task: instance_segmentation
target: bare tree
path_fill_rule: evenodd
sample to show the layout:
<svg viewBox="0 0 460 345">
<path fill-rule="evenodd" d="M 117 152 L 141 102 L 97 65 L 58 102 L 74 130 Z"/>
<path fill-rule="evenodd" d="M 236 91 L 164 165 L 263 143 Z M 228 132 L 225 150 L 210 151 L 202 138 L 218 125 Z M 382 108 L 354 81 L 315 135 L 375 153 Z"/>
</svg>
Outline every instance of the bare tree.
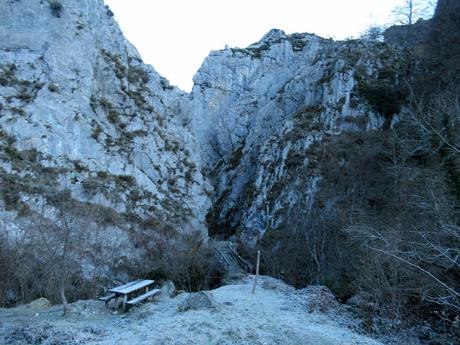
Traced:
<svg viewBox="0 0 460 345">
<path fill-rule="evenodd" d="M 82 263 L 86 249 L 89 245 L 88 241 L 89 237 L 87 231 L 90 230 L 90 221 L 87 213 L 76 203 L 71 198 L 70 191 L 65 190 L 56 194 L 53 202 L 55 207 L 51 208 L 47 205 L 45 200 L 42 200 L 41 212 L 37 226 L 38 235 L 37 242 L 34 248 L 37 257 L 43 261 L 47 273 L 50 280 L 55 286 L 62 303 L 64 315 L 69 313 L 68 299 L 66 293 L 72 279 L 80 274 Z"/>
<path fill-rule="evenodd" d="M 394 9 L 393 12 L 394 17 L 397 24 L 410 25 L 414 24 L 417 20 L 421 18 L 425 18 L 430 15 L 433 11 L 435 5 L 433 1 L 427 0 L 404 0 L 402 4 Z"/>
<path fill-rule="evenodd" d="M 416 284 L 405 286 L 402 281 L 397 281 L 394 286 L 389 285 L 386 289 L 389 291 L 398 289 L 403 294 L 413 293 L 416 289 L 425 301 L 460 311 L 460 289 L 454 278 L 448 275 L 460 271 L 460 251 L 455 245 L 460 239 L 460 228 L 455 225 L 445 225 L 440 229 L 431 232 L 425 229 L 418 229 L 409 232 L 411 238 L 409 241 L 407 234 L 402 235 L 400 231 L 395 229 L 384 232 L 370 226 L 357 226 L 348 228 L 349 233 L 362 234 L 360 240 L 363 246 L 376 253 L 377 257 L 370 254 L 370 261 L 379 261 L 378 257 L 382 255 L 383 259 L 390 262 L 386 272 L 377 273 L 374 267 L 373 271 L 374 275 L 373 282 L 380 281 L 377 285 L 377 290 L 385 289 L 383 282 L 388 281 L 390 275 L 388 269 L 398 267 L 401 275 L 408 277 Z M 364 271 L 362 278 L 366 278 Z M 401 295 L 399 301 L 401 303 Z"/>
</svg>

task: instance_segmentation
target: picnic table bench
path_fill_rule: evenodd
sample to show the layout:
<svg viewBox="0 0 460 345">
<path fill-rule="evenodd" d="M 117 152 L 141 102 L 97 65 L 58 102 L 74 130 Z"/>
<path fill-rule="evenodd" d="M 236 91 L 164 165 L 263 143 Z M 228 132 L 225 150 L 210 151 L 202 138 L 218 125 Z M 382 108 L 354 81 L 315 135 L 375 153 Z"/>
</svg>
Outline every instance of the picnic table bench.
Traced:
<svg viewBox="0 0 460 345">
<path fill-rule="evenodd" d="M 152 280 L 143 280 L 142 279 L 138 280 L 132 281 L 125 284 L 108 290 L 109 294 L 105 296 L 100 297 L 97 299 L 104 301 L 106 306 L 110 300 L 115 299 L 114 306 L 117 307 L 118 303 L 118 298 L 122 298 L 123 302 L 122 306 L 124 311 L 128 306 L 132 306 L 140 302 L 156 295 L 160 293 L 161 289 L 154 289 L 149 291 L 149 288 L 153 285 L 154 281 Z"/>
</svg>

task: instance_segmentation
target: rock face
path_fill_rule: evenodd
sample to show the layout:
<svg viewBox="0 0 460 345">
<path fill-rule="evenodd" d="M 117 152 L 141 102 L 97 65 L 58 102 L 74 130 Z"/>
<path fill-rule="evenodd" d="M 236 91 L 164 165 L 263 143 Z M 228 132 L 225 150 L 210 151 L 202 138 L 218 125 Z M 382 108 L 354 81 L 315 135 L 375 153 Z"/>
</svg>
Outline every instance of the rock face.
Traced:
<svg viewBox="0 0 460 345">
<path fill-rule="evenodd" d="M 310 34 L 287 34 L 273 29 L 258 42 L 244 49 L 233 48 L 212 52 L 197 73 L 192 94 L 186 94 L 173 87 L 150 66 L 143 64 L 139 54 L 122 35 L 109 10 L 101 0 L 20 1 L 4 0 L 0 6 L 0 200 L 3 211 L 0 220 L 13 239 L 24 232 L 30 220 L 51 227 L 65 224 L 87 230 L 80 238 L 75 238 L 84 248 L 86 241 L 101 243 L 96 254 L 83 254 L 82 265 L 87 276 L 114 274 L 134 257 L 145 255 L 145 247 L 161 238 L 197 231 L 206 238 L 208 234 L 225 237 L 236 234 L 249 244 L 254 244 L 269 229 L 277 229 L 289 215 L 289 210 L 296 207 L 307 211 L 321 186 L 321 168 L 315 158 L 335 138 L 345 132 L 363 132 L 391 126 L 401 105 L 383 103 L 385 87 L 394 87 L 403 68 L 401 51 L 385 44 L 356 41 L 336 42 Z"/>
<path fill-rule="evenodd" d="M 393 26 L 389 28 L 385 31 L 384 36 L 385 42 L 396 45 L 400 46 L 409 47 L 418 44 L 422 43 L 427 40 L 427 39 L 431 33 L 431 29 L 432 29 L 430 20 L 420 20 L 416 23 L 411 25 Z"/>
<path fill-rule="evenodd" d="M 203 161 L 216 191 L 212 208 L 207 218 L 211 234 L 231 235 L 237 232 L 247 243 L 253 243 L 262 236 L 267 229 L 277 228 L 287 216 L 287 211 L 293 207 L 298 206 L 308 210 L 314 197 L 320 186 L 320 171 L 315 165 L 314 151 L 320 147 L 328 140 L 345 132 L 375 130 L 390 125 L 394 114 L 398 109 L 383 110 L 379 105 L 366 98 L 372 92 L 369 80 L 379 79 L 386 83 L 393 83 L 397 80 L 398 64 L 402 56 L 398 50 L 381 43 L 366 43 L 359 41 L 334 42 L 309 34 L 297 34 L 287 35 L 279 30 L 272 30 L 260 41 L 245 49 L 227 49 L 211 53 L 195 77 L 195 83 L 191 96 L 191 128 L 201 147 Z"/>
<path fill-rule="evenodd" d="M 86 228 L 92 226 L 103 229 L 100 241 L 113 249 L 116 241 L 123 249 L 109 261 L 117 262 L 129 252 L 134 253 L 145 234 L 199 231 L 206 238 L 207 233 L 204 223 L 204 217 L 210 205 L 209 193 L 210 187 L 201 175 L 195 140 L 186 126 L 181 104 L 186 101 L 186 94 L 173 87 L 150 66 L 143 64 L 135 48 L 126 41 L 108 9 L 101 0 L 64 1 L 1 1 L 0 10 L 0 202 L 5 210 L 1 217 L 6 226 L 20 234 L 23 228 L 18 220 L 16 211 L 24 216 L 46 219 L 58 223 L 58 209 L 65 218 L 85 218 L 85 223 L 78 226 Z"/>
</svg>

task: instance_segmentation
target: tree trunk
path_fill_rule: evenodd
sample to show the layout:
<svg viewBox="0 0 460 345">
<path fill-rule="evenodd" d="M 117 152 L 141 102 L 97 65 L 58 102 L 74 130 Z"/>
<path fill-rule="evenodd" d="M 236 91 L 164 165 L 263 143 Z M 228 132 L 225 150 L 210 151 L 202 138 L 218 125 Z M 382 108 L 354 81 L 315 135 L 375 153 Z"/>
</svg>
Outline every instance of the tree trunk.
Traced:
<svg viewBox="0 0 460 345">
<path fill-rule="evenodd" d="M 61 284 L 60 289 L 59 289 L 62 302 L 63 308 L 63 314 L 64 316 L 69 314 L 70 310 L 69 308 L 67 299 L 65 293 L 65 285 L 63 284 Z"/>
</svg>

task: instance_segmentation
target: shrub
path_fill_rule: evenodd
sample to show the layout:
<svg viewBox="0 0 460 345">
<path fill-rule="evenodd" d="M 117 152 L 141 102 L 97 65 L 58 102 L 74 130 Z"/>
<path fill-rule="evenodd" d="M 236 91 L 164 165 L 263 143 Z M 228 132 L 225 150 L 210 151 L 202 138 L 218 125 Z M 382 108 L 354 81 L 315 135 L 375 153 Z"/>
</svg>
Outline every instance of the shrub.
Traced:
<svg viewBox="0 0 460 345">
<path fill-rule="evenodd" d="M 383 83 L 380 80 L 376 82 L 367 82 L 361 81 L 358 85 L 358 92 L 367 100 L 374 110 L 381 114 L 386 118 L 390 118 L 394 115 L 400 112 L 401 107 L 405 101 L 407 93 L 405 90 L 400 87 Z"/>
<path fill-rule="evenodd" d="M 100 135 L 103 131 L 103 130 L 99 123 L 94 122 L 94 125 L 92 122 L 93 127 L 92 128 L 92 132 L 91 137 L 97 141 Z"/>
<path fill-rule="evenodd" d="M 106 13 L 109 17 L 113 17 L 114 15 L 113 11 L 112 11 L 108 5 L 106 5 L 105 8 L 106 9 Z"/>
<path fill-rule="evenodd" d="M 143 83 L 148 83 L 149 79 L 149 75 L 148 75 L 147 71 L 146 71 L 139 67 L 134 67 L 130 66 L 128 70 L 128 81 L 131 83 L 139 82 L 140 81 Z M 166 79 L 162 78 L 161 81 L 166 80 Z M 163 85 L 162 83 L 162 87 L 164 88 Z"/>
<path fill-rule="evenodd" d="M 48 89 L 49 91 L 54 93 L 59 91 L 59 86 L 56 84 L 54 83 L 52 83 L 48 85 Z"/>
<path fill-rule="evenodd" d="M 109 111 L 107 117 L 109 121 L 113 124 L 119 124 L 120 122 L 119 114 L 114 110 L 112 109 L 110 110 Z"/>
<path fill-rule="evenodd" d="M 56 17 L 60 17 L 63 10 L 63 5 L 57 0 L 48 0 L 49 5 L 53 15 Z"/>
</svg>

